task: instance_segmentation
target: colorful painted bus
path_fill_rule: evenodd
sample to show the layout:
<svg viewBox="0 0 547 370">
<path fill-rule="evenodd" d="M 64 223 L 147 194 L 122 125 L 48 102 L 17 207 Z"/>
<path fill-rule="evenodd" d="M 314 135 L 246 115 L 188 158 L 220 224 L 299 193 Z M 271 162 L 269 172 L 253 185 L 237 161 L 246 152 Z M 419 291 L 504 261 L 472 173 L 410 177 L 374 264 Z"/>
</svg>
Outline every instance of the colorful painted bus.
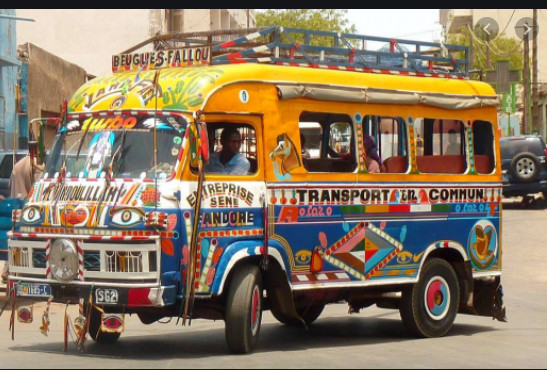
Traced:
<svg viewBox="0 0 547 370">
<path fill-rule="evenodd" d="M 455 54 L 439 56 L 433 44 L 413 43 L 414 52 L 409 52 L 408 41 L 385 39 L 392 50 L 375 54 L 355 46 L 367 39 L 363 36 L 272 27 L 226 42 L 215 42 L 215 34 L 186 34 L 183 41 L 196 40 L 193 47 L 114 56 L 114 74 L 88 81 L 69 100 L 41 180 L 35 183 L 23 211 L 14 214 L 14 229 L 9 235 L 10 286 L 14 305 L 25 300 L 48 300 L 48 308 L 42 318 L 42 331 L 47 332 L 49 303 L 58 302 L 80 304 L 80 317 L 64 321 L 68 332 L 74 330 L 81 345 L 87 333 L 98 342 L 116 341 L 125 325 L 124 314 L 136 314 L 144 324 L 172 316 L 186 323 L 199 318 L 225 320 L 228 349 L 235 353 L 249 353 L 257 344 L 264 309 L 285 325 L 312 325 L 327 304 L 345 302 L 353 314 L 373 304 L 399 309 L 404 324 L 412 333 L 426 338 L 446 335 L 459 312 L 505 319 L 501 283 L 501 172 L 496 121 L 498 100 L 491 86 L 467 78 L 467 60 Z M 221 151 L 223 131 L 236 129 L 246 172 L 230 175 L 209 170 L 208 161 Z M 377 158 L 380 172 L 368 171 L 369 156 Z M 330 39 L 334 47 L 313 46 L 318 38 Z M 465 53 L 467 49 L 447 44 L 448 52 Z M 29 316 L 23 305 L 18 316 Z M 252 40 L 263 45 L 248 48 Z"/>
</svg>

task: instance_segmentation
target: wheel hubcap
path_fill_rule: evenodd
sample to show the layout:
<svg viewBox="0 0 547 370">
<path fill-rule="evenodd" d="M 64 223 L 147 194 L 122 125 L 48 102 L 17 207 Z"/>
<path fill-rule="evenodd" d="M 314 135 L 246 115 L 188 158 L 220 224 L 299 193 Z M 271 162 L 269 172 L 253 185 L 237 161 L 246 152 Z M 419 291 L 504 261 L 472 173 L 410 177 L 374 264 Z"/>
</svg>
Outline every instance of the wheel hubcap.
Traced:
<svg viewBox="0 0 547 370">
<path fill-rule="evenodd" d="M 261 304 L 260 294 L 260 290 L 258 286 L 255 286 L 252 293 L 251 312 L 251 332 L 254 337 L 258 332 L 260 320 Z"/>
<path fill-rule="evenodd" d="M 527 158 L 522 158 L 524 159 L 519 160 L 516 165 L 516 168 L 519 174 L 523 177 L 527 178 L 531 176 L 534 173 L 535 169 L 534 162 L 531 160 Z"/>
<path fill-rule="evenodd" d="M 427 285 L 425 291 L 424 301 L 427 314 L 434 320 L 441 320 L 447 315 L 450 304 L 450 292 L 446 280 L 439 276 L 438 276 L 431 279 Z"/>
</svg>

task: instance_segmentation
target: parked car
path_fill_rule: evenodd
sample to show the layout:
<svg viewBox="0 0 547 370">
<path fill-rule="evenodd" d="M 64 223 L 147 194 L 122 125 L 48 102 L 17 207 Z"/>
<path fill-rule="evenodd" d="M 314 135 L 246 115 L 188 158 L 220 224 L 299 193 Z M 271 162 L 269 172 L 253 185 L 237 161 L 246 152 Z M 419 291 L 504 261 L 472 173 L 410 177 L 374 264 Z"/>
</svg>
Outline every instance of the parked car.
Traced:
<svg viewBox="0 0 547 370">
<path fill-rule="evenodd" d="M 13 167 L 13 150 L 2 150 L 0 153 L 0 194 L 6 198 L 10 197 L 10 192 L 9 181 Z M 15 162 L 16 162 L 24 157 L 28 154 L 28 150 L 19 150 L 15 152 L 16 158 Z"/>
<path fill-rule="evenodd" d="M 531 194 L 542 192 L 545 199 L 547 199 L 547 148 L 543 138 L 536 136 L 523 136 L 519 137 L 508 137 L 500 139 L 500 147 L 502 162 L 503 192 L 503 197 L 513 197 L 522 196 L 525 202 L 529 201 Z"/>
</svg>

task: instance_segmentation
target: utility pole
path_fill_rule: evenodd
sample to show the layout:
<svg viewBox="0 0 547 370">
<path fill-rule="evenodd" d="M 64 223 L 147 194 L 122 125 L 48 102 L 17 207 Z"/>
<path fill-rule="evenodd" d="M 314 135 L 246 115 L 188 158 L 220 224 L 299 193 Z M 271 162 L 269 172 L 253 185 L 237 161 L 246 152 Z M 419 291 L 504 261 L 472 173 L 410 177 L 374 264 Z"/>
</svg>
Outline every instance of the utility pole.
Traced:
<svg viewBox="0 0 547 370">
<path fill-rule="evenodd" d="M 536 27 L 538 26 L 537 19 L 537 9 L 533 9 L 533 22 L 531 34 L 533 35 L 532 46 L 532 120 L 534 131 L 539 133 L 543 137 L 545 134 L 542 129 L 542 125 L 540 123 L 539 111 L 538 92 L 538 70 L 537 47 L 537 36 L 538 36 Z"/>
<path fill-rule="evenodd" d="M 488 32 L 486 35 L 486 69 L 491 69 L 490 58 L 490 35 Z"/>
<path fill-rule="evenodd" d="M 527 125 L 531 132 L 532 128 L 530 124 L 530 80 L 529 43 L 528 33 L 525 32 L 523 35 L 524 47 L 524 55 L 523 78 L 523 101 L 524 105 L 523 118 L 523 133 L 526 134 L 527 132 Z"/>
</svg>

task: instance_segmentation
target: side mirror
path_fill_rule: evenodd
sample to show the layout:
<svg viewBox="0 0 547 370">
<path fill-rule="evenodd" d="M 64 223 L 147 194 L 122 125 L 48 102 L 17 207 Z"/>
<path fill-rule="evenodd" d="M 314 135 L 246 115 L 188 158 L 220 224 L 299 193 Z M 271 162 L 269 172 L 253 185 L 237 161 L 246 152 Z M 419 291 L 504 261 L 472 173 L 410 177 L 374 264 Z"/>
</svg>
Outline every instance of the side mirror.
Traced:
<svg viewBox="0 0 547 370">
<path fill-rule="evenodd" d="M 191 167 L 198 168 L 199 164 L 200 157 L 204 164 L 208 163 L 209 157 L 209 150 L 207 128 L 205 122 L 198 122 L 189 126 L 189 141 L 190 163 Z"/>
<path fill-rule="evenodd" d="M 31 157 L 36 159 L 36 164 L 40 165 L 44 164 L 46 152 L 44 142 L 45 138 L 46 122 L 44 122 L 44 119 L 34 119 L 30 122 L 29 129 L 29 153 Z"/>
<path fill-rule="evenodd" d="M 208 163 L 209 159 L 209 144 L 207 128 L 206 124 L 204 122 L 200 122 L 199 124 L 198 122 L 200 133 L 200 153 L 202 157 L 204 164 Z"/>
</svg>

